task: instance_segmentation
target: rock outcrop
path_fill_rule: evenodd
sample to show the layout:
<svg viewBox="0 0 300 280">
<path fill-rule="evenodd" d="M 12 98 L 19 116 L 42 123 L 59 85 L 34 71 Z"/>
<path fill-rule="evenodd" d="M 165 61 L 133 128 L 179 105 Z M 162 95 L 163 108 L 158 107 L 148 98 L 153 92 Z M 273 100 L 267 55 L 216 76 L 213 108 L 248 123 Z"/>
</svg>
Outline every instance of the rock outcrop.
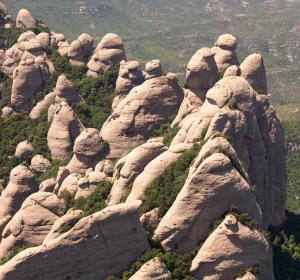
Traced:
<svg viewBox="0 0 300 280">
<path fill-rule="evenodd" d="M 143 170 L 148 163 L 159 155 L 167 149 L 158 137 L 154 139 L 151 139 L 144 144 L 136 148 L 123 158 L 118 161 L 116 165 L 115 170 L 114 178 L 115 178 L 113 186 L 109 196 L 109 205 L 113 205 L 119 203 L 128 189 L 130 183 L 132 183 L 135 179 Z"/>
<path fill-rule="evenodd" d="M 94 39 L 89 35 L 85 33 L 82 33 L 76 40 L 72 42 L 68 50 L 68 56 L 70 60 L 70 63 L 74 65 L 81 65 L 85 63 L 86 59 L 90 56 L 92 52 L 93 44 Z"/>
<path fill-rule="evenodd" d="M 106 71 L 110 69 L 114 66 L 120 64 L 121 60 L 126 60 L 123 41 L 121 37 L 117 35 L 112 33 L 108 33 L 103 37 L 101 41 L 96 48 L 87 66 L 89 69 L 87 74 L 90 76 L 97 77 L 100 71 Z"/>
<path fill-rule="evenodd" d="M 25 246 L 36 246 L 41 244 L 53 225 L 56 219 L 63 215 L 65 206 L 64 201 L 60 200 L 56 195 L 48 192 L 37 192 L 28 197 L 23 203 L 20 209 L 13 217 L 9 223 L 7 224 L 2 233 L 2 238 L 0 244 L 0 258 L 3 258 L 6 254 L 16 246 L 22 247 Z"/>
<path fill-rule="evenodd" d="M 27 9 L 21 9 L 18 14 L 16 20 L 16 26 L 19 27 L 29 28 L 37 26 L 36 25 L 36 21 L 31 14 Z"/>
<path fill-rule="evenodd" d="M 235 279 L 241 270 L 245 270 L 254 267 L 258 268 L 259 272 L 259 279 L 266 280 L 274 280 L 272 260 L 272 251 L 262 234 L 255 230 L 251 229 L 237 221 L 236 216 L 228 215 L 218 228 L 212 233 L 202 246 L 192 263 L 191 272 L 196 279 L 207 280 Z"/>
<path fill-rule="evenodd" d="M 230 34 L 224 34 L 220 36 L 212 49 L 212 50 L 215 54 L 214 58 L 218 67 L 218 72 L 220 76 L 222 76 L 228 67 L 232 66 L 233 65 L 239 65 L 239 63 L 236 52 L 237 44 L 237 38 Z"/>
<path fill-rule="evenodd" d="M 101 135 L 105 141 L 107 141 L 110 147 L 110 158 L 118 158 L 123 156 L 132 148 L 148 137 L 161 125 L 168 122 L 170 117 L 177 111 L 183 98 L 183 93 L 174 75 L 168 74 L 163 74 L 161 67 L 160 61 L 155 60 L 146 64 L 146 80 L 143 84 L 132 89 L 125 99 L 120 102 L 116 109 L 103 126 L 101 131 Z"/>
<path fill-rule="evenodd" d="M 99 161 L 101 154 L 105 151 L 104 143 L 97 129 L 89 128 L 82 131 L 80 135 L 75 140 L 73 149 L 74 155 L 70 161 L 65 168 L 69 169 L 70 173 L 76 173 L 83 174 L 90 168 L 94 169 L 96 165 Z"/>
<path fill-rule="evenodd" d="M 39 42 L 35 39 L 31 39 L 25 43 L 25 50 L 22 54 L 20 63 L 15 69 L 13 73 L 13 79 L 11 99 L 11 104 L 19 109 L 26 109 L 29 107 L 31 100 L 44 86 L 50 75 L 54 70 L 54 66 L 48 59 L 46 54 L 43 50 Z"/>
<path fill-rule="evenodd" d="M 157 258 L 152 259 L 143 265 L 133 276 L 128 279 L 130 280 L 172 280 L 172 277 L 170 272 L 167 267 L 162 261 L 160 258 L 156 257 Z"/>
<path fill-rule="evenodd" d="M 112 109 L 115 110 L 118 105 L 134 87 L 139 85 L 143 83 L 145 79 L 144 74 L 139 68 L 140 67 L 139 62 L 135 61 L 121 61 L 120 64 L 120 68 L 118 78 L 116 82 L 116 90 L 115 90 L 117 95 L 114 100 L 112 104 Z"/>
<path fill-rule="evenodd" d="M 71 230 L 61 234 L 57 237 L 46 242 L 41 246 L 25 250 L 0 267 L 0 279 L 3 280 L 13 279 L 24 280 L 29 278 L 49 280 L 56 279 L 105 279 L 110 275 L 117 274 L 126 269 L 148 248 L 148 244 L 145 232 L 140 224 L 138 212 L 140 202 L 137 201 L 132 203 L 121 204 L 109 207 L 92 215 L 80 220 Z"/>
<path fill-rule="evenodd" d="M 37 174 L 41 174 L 45 173 L 48 169 L 50 169 L 52 165 L 50 161 L 48 159 L 41 155 L 35 155 L 31 160 L 31 164 L 30 166 L 31 170 L 35 171 Z"/>
<path fill-rule="evenodd" d="M 15 152 L 15 156 L 19 158 L 25 158 L 33 154 L 34 150 L 34 149 L 31 143 L 27 140 L 24 141 L 19 143 L 16 148 Z"/>
<path fill-rule="evenodd" d="M 60 102 L 60 103 L 50 106 L 48 113 L 48 120 L 51 124 L 47 136 L 48 146 L 51 152 L 52 159 L 65 160 L 69 158 L 69 155 L 73 148 L 74 143 L 76 139 L 84 128 L 82 124 L 75 114 L 71 107 L 65 102 Z"/>
<path fill-rule="evenodd" d="M 20 208 L 25 199 L 33 193 L 38 191 L 38 186 L 35 180 L 34 174 L 26 167 L 22 165 L 13 168 L 10 174 L 10 179 L 9 183 L 5 189 L 1 194 L 0 199 L 0 232 L 2 232 L 5 226 L 12 217 Z"/>
<path fill-rule="evenodd" d="M 193 250 L 199 242 L 205 240 L 214 221 L 220 217 L 229 210 L 233 204 L 239 211 L 247 213 L 261 225 L 262 221 L 261 211 L 257 203 L 248 183 L 234 167 L 229 158 L 223 154 L 217 153 L 210 156 L 200 164 L 193 174 L 190 175 L 175 201 L 161 221 L 157 228 L 153 237 L 155 241 L 160 242 L 163 248 L 167 250 L 174 250 L 187 252 Z"/>
</svg>

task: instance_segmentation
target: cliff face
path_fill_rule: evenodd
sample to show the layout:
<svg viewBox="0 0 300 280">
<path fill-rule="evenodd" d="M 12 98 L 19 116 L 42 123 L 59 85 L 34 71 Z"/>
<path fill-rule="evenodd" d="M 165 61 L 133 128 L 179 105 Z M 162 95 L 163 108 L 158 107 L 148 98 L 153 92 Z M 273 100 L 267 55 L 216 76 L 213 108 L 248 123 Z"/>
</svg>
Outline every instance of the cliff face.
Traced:
<svg viewBox="0 0 300 280">
<path fill-rule="evenodd" d="M 106 34 L 96 48 L 93 44 L 95 39 L 84 33 L 70 44 L 64 35 L 53 32 L 22 9 L 18 16 L 17 25 L 6 13 L 1 28 L 7 32 L 19 32 L 18 36 L 2 54 L 1 68 L 3 77 L 1 100 L 2 112 L 0 127 L 5 155 L 1 161 L 1 174 L 7 176 L 10 165 L 21 164 L 11 170 L 9 182 L 0 196 L 0 254 L 1 258 L 0 279 L 83 279 L 104 279 L 113 275 L 122 275 L 123 279 L 180 279 L 192 276 L 196 279 L 236 279 L 253 275 L 251 268 L 258 268 L 260 279 L 274 279 L 270 244 L 260 232 L 271 226 L 278 229 L 285 223 L 286 183 L 286 158 L 284 136 L 282 125 L 267 97 L 268 90 L 264 59 L 258 54 L 252 54 L 240 64 L 238 57 L 238 39 L 229 33 L 218 37 L 213 47 L 196 50 L 187 66 L 185 89 L 181 87 L 175 74 L 164 72 L 160 60 L 155 59 L 147 63 L 144 72 L 137 61 L 127 61 L 123 39 L 114 33 Z M 10 131 L 6 124 L 11 124 L 11 131 L 18 135 L 16 145 L 4 135 Z"/>
</svg>

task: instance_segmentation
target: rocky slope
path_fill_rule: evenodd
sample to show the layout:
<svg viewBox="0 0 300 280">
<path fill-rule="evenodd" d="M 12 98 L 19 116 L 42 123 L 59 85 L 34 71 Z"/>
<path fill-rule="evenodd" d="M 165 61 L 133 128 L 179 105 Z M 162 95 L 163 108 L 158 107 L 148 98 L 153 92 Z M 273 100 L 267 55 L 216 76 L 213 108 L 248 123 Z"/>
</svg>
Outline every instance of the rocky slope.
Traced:
<svg viewBox="0 0 300 280">
<path fill-rule="evenodd" d="M 271 242 L 264 233 L 268 228 L 281 229 L 286 221 L 285 207 L 287 178 L 285 165 L 286 157 L 283 127 L 267 97 L 266 71 L 263 58 L 258 54 L 252 54 L 240 63 L 237 55 L 238 43 L 234 35 L 224 34 L 218 37 L 214 46 L 197 50 L 187 65 L 185 89 L 181 87 L 175 74 L 164 72 L 160 60 L 154 59 L 147 63 L 144 72 L 137 61 L 127 61 L 123 39 L 114 33 L 106 34 L 96 47 L 91 36 L 83 34 L 70 44 L 63 34 L 55 33 L 31 16 L 29 11 L 22 9 L 14 22 L 3 5 L 2 34 L 10 34 L 7 47 L 2 50 L 0 139 L 2 144 L 0 170 L 4 189 L 0 197 L 0 279 L 200 279 L 262 279 L 274 279 Z"/>
</svg>

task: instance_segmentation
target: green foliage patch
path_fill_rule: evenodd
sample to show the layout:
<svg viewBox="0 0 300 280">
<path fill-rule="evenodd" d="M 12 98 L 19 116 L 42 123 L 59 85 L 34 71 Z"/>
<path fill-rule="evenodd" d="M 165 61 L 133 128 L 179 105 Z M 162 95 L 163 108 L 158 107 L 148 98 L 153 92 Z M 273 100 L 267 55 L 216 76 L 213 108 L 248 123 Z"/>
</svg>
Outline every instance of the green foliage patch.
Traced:
<svg viewBox="0 0 300 280">
<path fill-rule="evenodd" d="M 83 216 L 88 216 L 94 213 L 103 210 L 106 206 L 107 208 L 106 199 L 107 199 L 110 192 L 112 186 L 111 182 L 107 181 L 104 181 L 99 183 L 95 191 L 95 192 L 84 198 L 82 197 L 76 200 L 73 197 L 69 192 L 62 192 L 61 197 L 65 200 L 66 206 L 65 213 L 70 209 L 72 208 L 80 210 L 84 211 L 83 212 Z"/>
<path fill-rule="evenodd" d="M 191 164 L 201 149 L 203 142 L 200 143 L 195 143 L 193 148 L 183 153 L 178 160 L 173 163 L 166 169 L 164 173 L 154 180 L 154 182 L 149 186 L 143 199 L 143 203 L 141 207 L 141 212 L 145 213 L 159 207 L 159 215 L 162 216 L 166 213 L 173 203 L 176 197 L 182 188 L 188 175 L 188 171 Z"/>
<path fill-rule="evenodd" d="M 194 279 L 190 273 L 190 269 L 193 258 L 196 256 L 197 250 L 195 250 L 188 254 L 180 254 L 173 252 L 164 252 L 160 249 L 152 249 L 147 251 L 137 260 L 133 263 L 129 269 L 118 276 L 110 276 L 105 280 L 127 280 L 133 275 L 140 269 L 142 265 L 154 258 L 158 257 L 165 263 L 172 275 L 172 279 L 177 280 L 190 280 Z"/>
</svg>

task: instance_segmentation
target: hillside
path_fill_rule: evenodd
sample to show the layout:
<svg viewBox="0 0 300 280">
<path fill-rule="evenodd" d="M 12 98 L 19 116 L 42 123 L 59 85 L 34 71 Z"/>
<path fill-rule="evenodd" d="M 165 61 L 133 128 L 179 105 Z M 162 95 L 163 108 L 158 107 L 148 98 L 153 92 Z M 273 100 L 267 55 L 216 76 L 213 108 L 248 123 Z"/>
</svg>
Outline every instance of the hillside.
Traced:
<svg viewBox="0 0 300 280">
<path fill-rule="evenodd" d="M 135 0 L 131 1 L 118 0 L 112 1 L 72 1 L 68 0 L 58 1 L 34 1 L 26 0 L 22 1 L 10 0 L 6 3 L 15 16 L 20 3 L 25 7 L 30 9 L 37 18 L 43 18 L 53 30 L 64 33 L 69 39 L 74 39 L 77 34 L 86 32 L 99 39 L 108 32 L 116 32 L 124 38 L 128 52 L 129 58 L 135 58 L 142 62 L 159 57 L 164 63 L 166 70 L 170 70 L 183 73 L 185 65 L 195 50 L 201 46 L 210 45 L 220 33 L 232 33 L 239 37 L 240 51 L 240 57 L 245 57 L 247 53 L 258 52 L 264 55 L 268 71 L 269 83 L 271 89 L 272 101 L 278 104 L 287 104 L 291 102 L 299 102 L 300 98 L 296 91 L 299 86 L 299 43 L 299 15 L 300 1 L 247 1 L 233 0 L 229 1 L 213 0 L 186 0 L 183 9 L 181 1 L 158 1 L 154 0 L 148 1 Z"/>
<path fill-rule="evenodd" d="M 104 2 L 96 7 L 78 3 L 59 12 L 74 19 L 102 12 L 107 20 L 106 26 L 111 28 L 109 16 L 116 15 L 116 24 L 127 22 L 134 25 L 145 22 L 145 17 L 154 21 L 152 26 L 147 25 L 132 37 L 134 43 L 137 37 L 142 43 L 153 38 L 153 43 L 168 44 L 177 41 L 175 34 L 192 34 L 188 27 L 206 27 L 215 32 L 215 37 L 206 36 L 197 29 L 192 38 L 185 38 L 172 49 L 175 55 L 171 61 L 169 48 L 165 44 L 165 59 L 170 59 L 169 66 L 157 59 L 150 59 L 145 63 L 145 52 L 140 53 L 142 63 L 132 59 L 135 47 L 128 56 L 129 41 L 114 33 L 108 33 L 96 40 L 87 33 L 75 34 L 74 40 L 52 30 L 41 15 L 37 20 L 26 8 L 20 10 L 12 17 L 0 1 L 0 252 L 0 280 L 85 280 L 89 279 L 110 280 L 184 280 L 288 280 L 298 280 L 300 276 L 300 206 L 299 201 L 300 125 L 299 108 L 283 95 L 284 103 L 277 99 L 276 109 L 272 106 L 273 90 L 269 85 L 267 65 L 273 64 L 285 89 L 288 82 L 282 72 L 282 61 L 268 53 L 265 58 L 260 54 L 248 52 L 248 27 L 238 38 L 230 34 L 217 33 L 222 26 L 241 25 L 236 19 L 223 20 L 233 4 L 237 13 L 253 13 L 253 18 L 259 16 L 258 11 L 288 10 L 298 3 L 286 5 L 276 1 L 259 2 L 235 1 L 190 1 L 183 11 L 179 2 L 159 1 L 133 2 Z M 201 14 L 212 14 L 218 18 L 205 18 L 201 24 L 190 22 L 199 15 L 197 7 L 201 7 Z M 174 12 L 183 17 L 189 13 L 180 30 Z M 180 79 L 165 69 L 173 69 L 184 72 Z M 188 44 L 201 38 L 203 46 Z M 161 33 L 161 28 L 167 21 L 169 26 Z M 132 33 L 127 25 L 123 25 L 124 31 Z M 181 64 L 183 53 L 189 57 Z"/>
</svg>

